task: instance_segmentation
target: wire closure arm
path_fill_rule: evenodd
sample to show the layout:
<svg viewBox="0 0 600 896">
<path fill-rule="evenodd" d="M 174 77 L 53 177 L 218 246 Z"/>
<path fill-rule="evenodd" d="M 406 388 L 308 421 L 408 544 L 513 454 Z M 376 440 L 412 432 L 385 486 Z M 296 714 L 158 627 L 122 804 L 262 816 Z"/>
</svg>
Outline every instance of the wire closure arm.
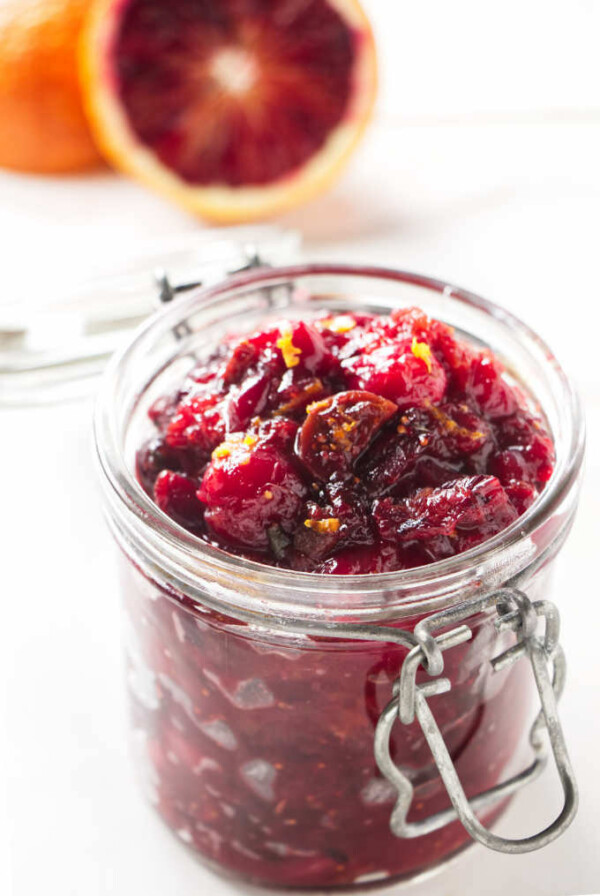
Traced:
<svg viewBox="0 0 600 896">
<path fill-rule="evenodd" d="M 564 686 L 566 671 L 564 655 L 558 644 L 559 616 L 556 606 L 546 601 L 531 603 L 526 595 L 515 589 L 503 589 L 493 595 L 471 601 L 432 616 L 417 625 L 414 633 L 417 643 L 406 657 L 392 699 L 381 715 L 375 734 L 375 757 L 381 772 L 397 791 L 398 798 L 390 819 L 391 831 L 400 838 L 413 838 L 433 832 L 458 819 L 473 839 L 494 850 L 512 854 L 529 852 L 545 846 L 563 833 L 575 817 L 578 803 L 577 787 L 558 715 L 557 703 Z M 514 629 L 519 636 L 516 644 L 491 661 L 493 672 L 506 668 L 526 655 L 531 663 L 542 707 L 531 729 L 530 740 L 535 756 L 530 766 L 510 779 L 468 800 L 438 726 L 428 704 L 428 698 L 451 690 L 451 681 L 430 670 L 432 666 L 443 671 L 443 652 L 470 639 L 473 631 L 465 623 L 434 638 L 432 632 L 437 628 L 460 622 L 494 605 L 498 613 L 497 629 Z M 484 827 L 475 814 L 512 794 L 538 777 L 547 763 L 542 733 L 545 728 L 548 733 L 552 752 L 561 782 L 564 796 L 563 808 L 556 819 L 539 833 L 522 839 L 507 839 L 494 834 Z M 417 717 L 454 807 L 417 822 L 409 823 L 407 817 L 412 803 L 414 790 L 410 780 L 394 763 L 390 754 L 390 736 L 395 723 L 409 724 Z M 433 680 L 416 685 L 416 671 L 423 664 Z M 540 616 L 546 621 L 543 639 L 536 634 Z M 434 654 L 434 662 L 430 665 L 422 643 L 427 643 L 428 655 Z M 432 639 L 438 651 L 432 651 Z"/>
</svg>

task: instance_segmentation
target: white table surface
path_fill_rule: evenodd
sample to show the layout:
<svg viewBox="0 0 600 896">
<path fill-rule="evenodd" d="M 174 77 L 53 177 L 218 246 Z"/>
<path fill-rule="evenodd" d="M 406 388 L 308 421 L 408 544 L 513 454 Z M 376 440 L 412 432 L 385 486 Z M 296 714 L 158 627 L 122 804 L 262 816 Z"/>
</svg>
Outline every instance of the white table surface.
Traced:
<svg viewBox="0 0 600 896">
<path fill-rule="evenodd" d="M 376 124 L 345 177 L 330 194 L 281 222 L 303 230 L 309 257 L 372 261 L 419 270 L 469 287 L 515 310 L 548 339 L 581 387 L 590 428 L 587 470 L 578 520 L 558 562 L 555 597 L 561 609 L 570 676 L 561 711 L 581 789 L 581 811 L 567 835 L 540 853 L 510 858 L 475 848 L 442 876 L 404 889 L 411 896 L 454 896 L 484 892 L 490 896 L 570 896 L 600 892 L 600 775 L 598 771 L 600 663 L 600 606 L 596 554 L 600 525 L 600 382 L 598 257 L 600 229 L 600 78 L 597 48 L 600 3 L 504 3 L 492 21 L 479 2 L 429 0 L 405 10 L 388 0 L 371 0 L 383 57 L 382 99 Z M 4 580 L 0 640 L 0 832 L 0 892 L 18 896 L 163 896 L 227 896 L 247 889 L 208 873 L 172 840 L 137 794 L 126 750 L 119 611 L 111 543 L 101 517 L 94 479 L 89 425 L 91 401 L 57 408 L 0 412 L 0 457 Z M 198 228 L 197 223 L 135 185 L 107 173 L 70 179 L 38 179 L 0 173 L 0 239 L 3 246 L 3 300 L 22 293 L 26 302 L 47 284 L 56 285 L 67 266 L 74 277 L 126 253 L 143 239 Z M 556 783 L 545 778 L 516 800 L 500 827 L 504 832 L 523 833 L 556 811 Z"/>
</svg>

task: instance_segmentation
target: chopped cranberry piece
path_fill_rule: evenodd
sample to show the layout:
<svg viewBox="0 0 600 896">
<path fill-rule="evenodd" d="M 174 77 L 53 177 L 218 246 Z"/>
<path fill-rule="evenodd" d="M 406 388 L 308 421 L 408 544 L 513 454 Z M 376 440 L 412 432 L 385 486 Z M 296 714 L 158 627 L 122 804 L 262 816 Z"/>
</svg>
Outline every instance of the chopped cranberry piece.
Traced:
<svg viewBox="0 0 600 896">
<path fill-rule="evenodd" d="M 161 431 L 166 429 L 177 409 L 182 397 L 180 393 L 175 394 L 158 398 L 151 406 L 148 411 L 148 416 L 157 428 Z"/>
<path fill-rule="evenodd" d="M 539 421 L 526 410 L 519 409 L 511 416 L 502 421 L 502 427 L 498 433 L 499 446 L 502 450 L 495 456 L 492 462 L 493 471 L 503 483 L 513 480 L 523 480 L 540 488 L 551 478 L 555 459 L 553 443 Z"/>
<path fill-rule="evenodd" d="M 459 553 L 495 535 L 515 520 L 518 515 L 497 478 L 486 476 L 475 476 L 456 480 L 436 489 L 427 488 L 419 490 L 410 497 L 398 502 L 390 498 L 379 499 L 374 510 L 374 516 L 380 535 L 385 541 L 400 544 L 416 541 L 426 543 L 424 548 L 437 558 Z"/>
<path fill-rule="evenodd" d="M 401 414 L 395 427 L 384 434 L 358 467 L 357 473 L 372 495 L 382 495 L 396 487 L 408 473 L 413 473 L 418 465 L 422 485 L 440 484 L 459 472 L 469 473 L 482 464 L 492 446 L 490 426 L 465 405 L 446 404 L 438 407 L 412 408 Z M 452 466 L 437 461 L 454 461 Z M 441 474 L 433 472 L 439 469 Z"/>
<path fill-rule="evenodd" d="M 397 343 L 384 345 L 368 353 L 351 358 L 343 363 L 349 384 L 353 388 L 366 390 L 387 398 L 395 402 L 399 408 L 405 408 L 440 402 L 443 398 L 446 386 L 446 378 L 443 368 L 427 344 L 409 339 L 402 339 Z"/>
<path fill-rule="evenodd" d="M 237 390 L 231 392 L 226 402 L 224 415 L 226 419 L 228 431 L 240 431 L 247 428 L 253 417 L 261 414 L 265 409 L 269 401 L 269 397 L 273 387 L 273 379 L 269 372 L 259 372 L 248 377 Z"/>
<path fill-rule="evenodd" d="M 354 463 L 367 448 L 380 428 L 396 413 L 396 406 L 385 398 L 366 391 L 353 390 L 341 393 L 310 406 L 307 417 L 300 431 L 297 444 L 297 454 L 316 479 L 326 481 L 334 475 L 345 477 L 351 473 Z"/>
<path fill-rule="evenodd" d="M 272 403 L 274 413 L 279 416 L 281 415 L 299 417 L 303 417 L 308 405 L 328 397 L 330 390 L 322 379 L 306 373 L 301 369 L 293 368 L 287 370 L 280 382 Z"/>
<path fill-rule="evenodd" d="M 323 336 L 314 325 L 303 322 L 295 322 L 289 326 L 289 334 L 290 344 L 297 353 L 298 366 L 308 373 L 320 376 L 332 375 L 339 370 L 339 363 L 327 346 Z M 284 330 L 283 339 L 287 339 L 285 325 L 281 328 Z"/>
<path fill-rule="evenodd" d="M 516 510 L 518 515 L 522 515 L 531 505 L 537 496 L 537 491 L 534 486 L 527 482 L 513 480 L 504 487 L 505 491 Z"/>
<path fill-rule="evenodd" d="M 159 508 L 183 526 L 194 527 L 202 525 L 203 519 L 203 508 L 197 496 L 197 483 L 180 473 L 163 470 L 158 476 L 154 485 L 154 498 Z"/>
<path fill-rule="evenodd" d="M 136 453 L 136 470 L 138 479 L 147 493 L 153 495 L 154 484 L 159 473 L 164 470 L 181 471 L 181 462 L 177 452 L 167 446 L 162 436 L 158 436 L 147 441 Z"/>
<path fill-rule="evenodd" d="M 226 361 L 222 375 L 224 382 L 228 384 L 236 384 L 240 382 L 248 370 L 258 359 L 258 351 L 256 346 L 245 340 L 241 340 L 233 349 Z"/>
<path fill-rule="evenodd" d="M 474 400 L 479 408 L 491 419 L 509 416 L 517 409 L 517 399 L 514 391 L 508 383 L 504 380 L 502 366 L 492 355 L 483 351 L 472 360 L 465 384 L 465 391 L 468 397 Z"/>
<path fill-rule="evenodd" d="M 335 552 L 348 543 L 356 545 L 372 544 L 375 539 L 370 522 L 369 502 L 363 490 L 356 486 L 350 487 L 341 483 L 332 483 L 324 486 L 319 502 L 311 501 L 307 503 L 303 518 L 294 535 L 294 549 L 314 559 L 320 559 Z"/>
<path fill-rule="evenodd" d="M 269 528 L 277 526 L 287 533 L 293 530 L 306 495 L 306 487 L 293 462 L 277 443 L 282 436 L 271 427 L 266 432 L 233 434 L 214 451 L 212 459 L 204 475 L 198 495 L 206 507 L 205 519 L 211 530 L 226 543 L 257 549 L 266 549 L 269 545 Z"/>
<path fill-rule="evenodd" d="M 394 546 L 390 544 L 382 544 L 375 547 L 368 547 L 348 548 L 321 562 L 311 571 L 323 574 L 346 575 L 375 574 L 400 570 L 404 568 L 401 552 Z"/>
<path fill-rule="evenodd" d="M 171 420 L 166 431 L 166 442 L 169 447 L 185 449 L 190 448 L 198 450 L 208 454 L 223 440 L 227 429 L 222 398 L 217 395 L 204 396 L 192 396 L 184 398 Z"/>
</svg>

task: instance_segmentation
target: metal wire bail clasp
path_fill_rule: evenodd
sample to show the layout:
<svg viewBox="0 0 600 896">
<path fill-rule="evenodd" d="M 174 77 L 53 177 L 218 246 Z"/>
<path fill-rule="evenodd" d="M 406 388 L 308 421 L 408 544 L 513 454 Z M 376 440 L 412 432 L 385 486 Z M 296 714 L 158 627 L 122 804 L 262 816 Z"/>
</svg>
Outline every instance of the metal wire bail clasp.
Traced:
<svg viewBox="0 0 600 896">
<path fill-rule="evenodd" d="M 524 853 L 543 847 L 558 837 L 569 826 L 576 814 L 578 801 L 577 787 L 557 712 L 557 702 L 563 690 L 566 668 L 564 655 L 559 645 L 559 614 L 555 606 L 547 601 L 531 602 L 524 593 L 515 589 L 503 589 L 493 594 L 467 602 L 422 620 L 414 629 L 416 643 L 405 659 L 392 699 L 381 715 L 375 734 L 375 757 L 380 771 L 399 793 L 390 821 L 391 831 L 399 837 L 412 838 L 430 833 L 458 819 L 473 838 L 489 848 L 506 853 Z M 542 707 L 529 734 L 535 758 L 528 768 L 506 781 L 468 800 L 437 723 L 428 705 L 428 698 L 449 691 L 452 686 L 448 678 L 440 677 L 444 669 L 443 652 L 472 638 L 472 630 L 463 621 L 494 606 L 497 612 L 496 629 L 516 631 L 517 643 L 490 661 L 494 673 L 506 668 L 526 655 L 531 663 Z M 525 838 L 512 840 L 495 835 L 482 825 L 474 813 L 491 806 L 539 776 L 547 761 L 543 735 L 543 730 L 547 732 L 564 793 L 564 804 L 559 816 L 541 832 Z M 395 723 L 409 724 L 417 717 L 454 807 L 417 822 L 408 822 L 407 818 L 413 798 L 413 787 L 409 779 L 394 763 L 390 754 L 390 736 Z M 416 672 L 423 665 L 432 679 L 422 684 L 416 684 Z M 537 632 L 540 617 L 546 621 L 542 637 Z M 450 626 L 457 626 L 434 637 L 433 631 Z"/>
</svg>

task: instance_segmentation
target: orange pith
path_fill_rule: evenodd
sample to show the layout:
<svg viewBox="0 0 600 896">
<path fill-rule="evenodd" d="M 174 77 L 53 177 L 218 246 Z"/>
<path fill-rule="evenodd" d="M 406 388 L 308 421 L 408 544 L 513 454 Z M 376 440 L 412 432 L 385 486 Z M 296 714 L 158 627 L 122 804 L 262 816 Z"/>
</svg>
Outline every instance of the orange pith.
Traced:
<svg viewBox="0 0 600 896">
<path fill-rule="evenodd" d="M 173 33 L 180 20 L 170 6 L 171 45 L 158 27 L 138 39 L 138 18 L 162 6 L 159 0 L 95 0 L 81 44 L 80 67 L 88 113 L 97 142 L 114 164 L 195 213 L 217 222 L 235 222 L 265 217 L 298 205 L 322 191 L 341 171 L 359 141 L 369 119 L 376 94 L 376 59 L 372 34 L 358 0 L 286 0 L 278 5 L 264 1 L 269 18 L 259 22 L 244 14 L 245 3 L 237 0 L 214 0 L 213 9 L 223 8 L 223 22 L 217 30 L 193 20 L 180 34 Z M 319 35 L 293 26 L 308 22 L 315 9 L 329 28 Z M 176 5 L 193 19 L 198 13 L 194 0 L 178 0 Z M 275 17 L 285 7 L 297 17 L 288 27 Z"/>
<path fill-rule="evenodd" d="M 88 168 L 100 163 L 100 156 L 92 139 L 83 109 L 77 63 L 77 42 L 84 16 L 89 8 L 89 0 L 13 0 L 0 4 L 0 166 L 38 173 L 60 173 Z"/>
</svg>

